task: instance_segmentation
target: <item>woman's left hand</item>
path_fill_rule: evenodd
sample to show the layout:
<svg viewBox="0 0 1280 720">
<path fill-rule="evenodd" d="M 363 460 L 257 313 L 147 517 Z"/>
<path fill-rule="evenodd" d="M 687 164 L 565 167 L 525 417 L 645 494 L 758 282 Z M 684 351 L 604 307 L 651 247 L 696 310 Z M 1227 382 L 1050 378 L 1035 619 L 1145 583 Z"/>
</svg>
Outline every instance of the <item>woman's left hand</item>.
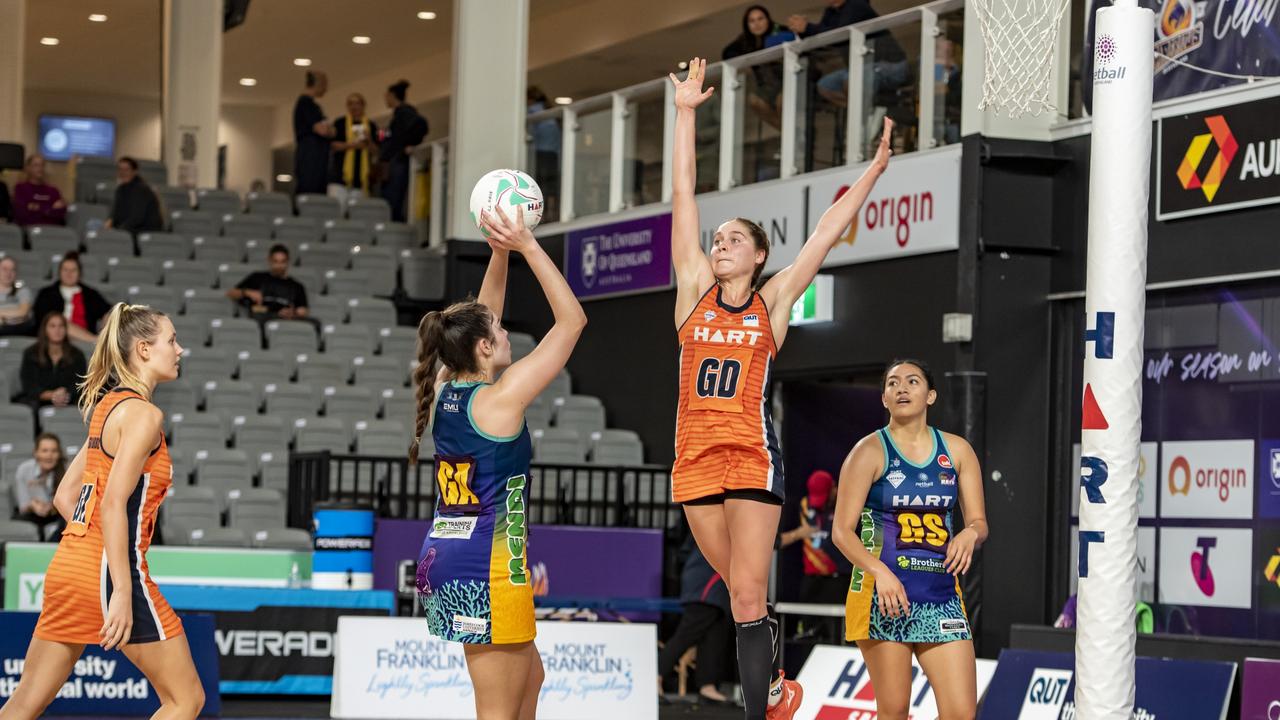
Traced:
<svg viewBox="0 0 1280 720">
<path fill-rule="evenodd" d="M 956 576 L 967 573 L 971 565 L 976 546 L 978 536 L 977 532 L 968 527 L 952 537 L 948 547 L 944 564 L 945 571 Z"/>
</svg>

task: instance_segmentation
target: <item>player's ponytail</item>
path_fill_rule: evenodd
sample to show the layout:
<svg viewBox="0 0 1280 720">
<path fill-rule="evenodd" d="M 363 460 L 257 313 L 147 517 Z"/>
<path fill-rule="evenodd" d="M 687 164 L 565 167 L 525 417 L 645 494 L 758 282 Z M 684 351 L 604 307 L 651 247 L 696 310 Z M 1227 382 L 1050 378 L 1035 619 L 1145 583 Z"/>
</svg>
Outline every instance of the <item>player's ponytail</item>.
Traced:
<svg viewBox="0 0 1280 720">
<path fill-rule="evenodd" d="M 409 451 L 409 462 L 416 464 L 422 439 L 426 432 L 435 400 L 435 382 L 438 362 L 443 364 L 453 375 L 480 373 L 481 365 L 476 354 L 476 345 L 481 340 L 494 340 L 491 329 L 492 314 L 486 306 L 470 299 L 450 306 L 442 311 L 433 311 L 425 315 L 418 328 L 417 364 L 412 378 L 416 391 L 416 415 L 414 435 Z"/>
<path fill-rule="evenodd" d="M 132 348 L 137 341 L 154 338 L 160 331 L 159 320 L 164 314 L 147 306 L 117 303 L 108 314 L 93 353 L 89 361 L 87 372 L 79 386 L 80 391 L 79 408 L 86 423 L 90 421 L 93 410 L 103 394 L 113 387 L 123 386 L 145 394 L 148 387 L 129 364 Z"/>
</svg>

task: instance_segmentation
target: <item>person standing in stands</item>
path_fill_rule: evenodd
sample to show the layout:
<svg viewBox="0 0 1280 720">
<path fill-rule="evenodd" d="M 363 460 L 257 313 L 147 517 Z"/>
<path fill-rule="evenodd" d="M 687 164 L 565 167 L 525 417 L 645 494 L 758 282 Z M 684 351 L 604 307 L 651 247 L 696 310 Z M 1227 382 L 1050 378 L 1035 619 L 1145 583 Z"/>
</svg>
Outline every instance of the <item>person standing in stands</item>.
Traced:
<svg viewBox="0 0 1280 720">
<path fill-rule="evenodd" d="M 328 182 L 331 149 L 329 140 L 334 137 L 334 127 L 325 120 L 324 113 L 317 101 L 327 93 L 327 74 L 319 71 L 308 71 L 305 76 L 306 87 L 295 103 L 293 122 L 296 143 L 294 180 L 296 194 L 325 194 Z"/>
<path fill-rule="evenodd" d="M 367 197 L 370 193 L 372 154 L 375 149 L 374 142 L 378 127 L 366 114 L 366 100 L 360 93 L 352 93 L 346 100 L 347 114 L 334 121 L 334 138 L 331 144 L 333 152 L 328 192 L 345 207 L 349 199 Z"/>
<path fill-rule="evenodd" d="M 380 145 L 379 158 L 387 166 L 382 188 L 383 196 L 391 206 L 392 221 L 405 223 L 407 198 L 409 183 L 409 155 L 425 138 L 429 130 L 429 123 L 413 106 L 406 102 L 406 94 L 409 83 L 403 79 L 387 88 L 385 100 L 388 107 L 394 109 L 389 128 L 385 132 Z"/>
<path fill-rule="evenodd" d="M 163 230 L 165 223 L 162 214 L 159 200 L 154 192 L 138 173 L 139 166 L 136 160 L 127 156 L 119 159 L 117 163 L 117 183 L 111 215 L 105 224 L 106 228 L 114 228 L 134 233 Z"/>
<path fill-rule="evenodd" d="M 66 204 L 56 187 L 46 182 L 45 173 L 46 160 L 42 155 L 34 154 L 27 159 L 24 167 L 26 178 L 15 186 L 13 200 L 13 212 L 16 224 L 23 226 L 34 225 L 65 225 Z"/>
<path fill-rule="evenodd" d="M 157 385 L 177 379 L 182 350 L 169 317 L 148 307 L 118 304 L 110 311 L 81 388 L 80 410 L 88 426 L 87 438 L 60 482 L 52 503 L 67 524 L 45 575 L 43 607 L 28 647 L 20 681 L 0 711 L 0 720 L 23 720 L 39 718 L 70 676 L 87 644 L 120 650 L 147 678 L 161 703 L 154 717 L 176 720 L 195 720 L 206 700 L 181 623 L 149 574 L 147 555 L 160 506 L 173 486 L 172 464 L 163 429 L 164 413 L 151 402 Z"/>
</svg>

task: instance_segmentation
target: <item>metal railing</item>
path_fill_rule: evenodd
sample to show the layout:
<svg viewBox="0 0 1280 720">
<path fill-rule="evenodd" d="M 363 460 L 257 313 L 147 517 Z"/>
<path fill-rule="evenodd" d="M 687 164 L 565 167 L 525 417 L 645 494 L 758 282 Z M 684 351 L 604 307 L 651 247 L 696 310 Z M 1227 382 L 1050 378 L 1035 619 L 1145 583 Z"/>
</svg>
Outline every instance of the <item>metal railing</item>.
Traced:
<svg viewBox="0 0 1280 720">
<path fill-rule="evenodd" d="M 531 469 L 526 514 L 530 523 L 641 528 L 668 530 L 678 527 L 682 510 L 670 501 L 669 468 L 658 466 L 607 466 L 584 464 L 534 464 Z M 381 517 L 408 519 L 430 519 L 434 513 L 437 489 L 432 461 L 424 461 L 412 466 L 405 457 L 338 455 L 325 452 L 290 454 L 289 468 L 288 524 L 292 527 L 310 528 L 315 504 L 333 502 L 355 503 L 372 506 Z"/>
<path fill-rule="evenodd" d="M 879 136 L 879 117 L 890 116 L 897 124 L 894 153 L 913 152 L 959 141 L 964 0 L 938 0 L 873 19 L 707 66 L 707 85 L 715 85 L 718 95 L 700 108 L 697 141 L 699 192 L 726 191 L 743 185 L 866 161 Z M 672 184 L 670 163 L 675 115 L 673 88 L 665 77 L 527 115 L 525 170 L 537 179 L 547 200 L 544 223 L 564 223 L 670 201 Z M 432 181 L 430 238 L 433 245 L 444 242 L 447 182 Z M 433 142 L 419 159 L 439 179 L 447 172 L 448 138 Z"/>
</svg>

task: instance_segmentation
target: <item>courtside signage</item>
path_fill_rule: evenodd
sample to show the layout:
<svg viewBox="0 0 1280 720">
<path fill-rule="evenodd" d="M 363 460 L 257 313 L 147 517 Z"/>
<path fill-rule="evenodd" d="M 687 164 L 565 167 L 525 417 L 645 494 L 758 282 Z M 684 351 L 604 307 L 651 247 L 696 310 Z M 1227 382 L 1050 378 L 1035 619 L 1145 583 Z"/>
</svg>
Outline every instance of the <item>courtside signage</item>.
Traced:
<svg viewBox="0 0 1280 720">
<path fill-rule="evenodd" d="M 1254 440 L 1167 442 L 1161 444 L 1160 513 L 1162 518 L 1252 519 L 1254 494 Z"/>
<path fill-rule="evenodd" d="M 1280 98 L 1272 98 L 1163 119 L 1158 124 L 1157 219 L 1164 220 L 1280 202 Z"/>
<path fill-rule="evenodd" d="M 1000 653 L 998 664 L 979 713 L 979 720 L 1073 720 L 1076 716 L 1076 677 L 1074 671 L 1075 658 L 1073 654 L 1007 649 Z M 1138 656 L 1136 660 L 1136 694 L 1132 716 L 1133 720 L 1226 720 L 1230 692 L 1236 671 L 1236 663 L 1157 659 Z"/>
<path fill-rule="evenodd" d="M 817 645 L 808 657 L 797 678 L 805 690 L 803 703 L 794 716 L 794 720 L 871 720 L 876 717 L 876 700 L 868 669 L 859 650 L 852 646 Z M 938 713 L 932 688 L 913 655 L 911 701 L 908 712 L 908 720 L 933 720 Z M 996 661 L 977 659 L 978 697 L 982 696 L 996 671 Z"/>
<path fill-rule="evenodd" d="M 429 635 L 422 618 L 378 618 L 346 617 L 339 619 L 331 714 L 335 718 L 422 718 L 425 714 L 440 720 L 475 718 L 475 703 L 461 644 L 443 642 Z M 538 622 L 535 642 L 543 661 L 545 677 L 538 703 L 538 718 L 549 720 L 657 720 L 656 630 L 653 624 Z"/>
<path fill-rule="evenodd" d="M 1246 609 L 1252 607 L 1253 578 L 1252 574 L 1253 530 L 1246 529 L 1194 527 L 1190 528 L 1166 528 L 1160 528 L 1159 602 L 1167 604 Z"/>
</svg>

